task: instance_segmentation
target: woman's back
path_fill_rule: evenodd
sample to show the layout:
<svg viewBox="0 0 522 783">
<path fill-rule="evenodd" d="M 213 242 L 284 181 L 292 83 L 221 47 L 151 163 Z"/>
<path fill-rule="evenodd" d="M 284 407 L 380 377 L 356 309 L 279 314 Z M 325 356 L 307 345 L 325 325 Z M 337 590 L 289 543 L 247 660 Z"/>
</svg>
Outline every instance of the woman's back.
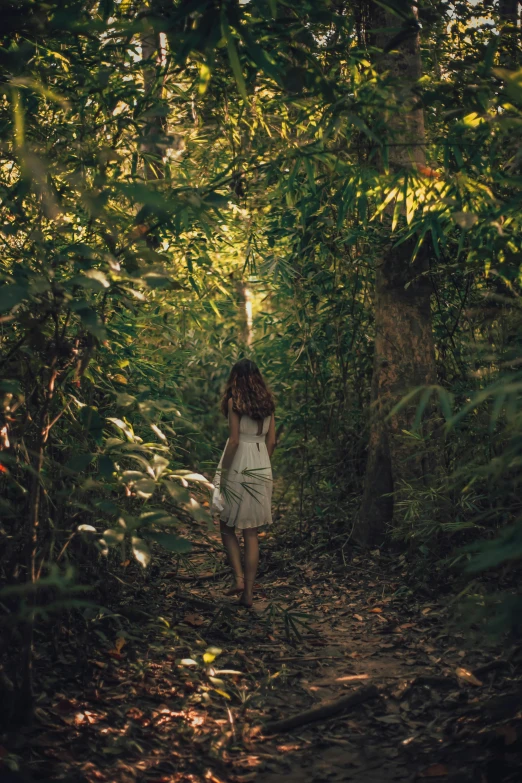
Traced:
<svg viewBox="0 0 522 783">
<path fill-rule="evenodd" d="M 247 415 L 242 415 L 240 421 L 240 440 L 242 435 L 257 436 L 261 435 L 265 436 L 268 432 L 271 416 L 268 416 L 261 420 L 256 420 Z"/>
</svg>

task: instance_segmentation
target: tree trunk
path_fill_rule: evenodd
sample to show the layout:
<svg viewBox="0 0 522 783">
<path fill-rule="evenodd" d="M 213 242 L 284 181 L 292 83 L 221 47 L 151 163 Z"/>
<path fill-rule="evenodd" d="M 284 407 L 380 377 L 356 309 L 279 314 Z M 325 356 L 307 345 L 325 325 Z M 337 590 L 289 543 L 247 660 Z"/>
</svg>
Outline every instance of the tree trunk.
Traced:
<svg viewBox="0 0 522 783">
<path fill-rule="evenodd" d="M 414 240 L 393 247 L 395 239 L 388 234 L 376 272 L 375 293 L 375 348 L 371 395 L 372 401 L 368 456 L 362 505 L 354 533 L 357 540 L 364 545 L 380 544 L 394 519 L 394 501 L 401 486 L 421 483 L 427 471 L 426 456 L 412 448 L 412 440 L 405 437 L 404 431 L 412 431 L 416 410 L 416 404 L 406 406 L 391 418 L 386 418 L 390 411 L 413 387 L 435 383 L 436 372 L 431 320 L 429 279 L 423 275 L 428 269 L 427 254 L 422 252 L 411 262 Z M 389 150 L 389 166 L 396 170 L 425 165 L 425 135 L 423 110 L 411 108 L 415 100 L 412 89 L 421 75 L 418 33 L 414 31 L 392 51 L 382 56 L 381 69 L 389 72 L 398 105 L 406 108 L 391 119 L 389 125 L 392 134 Z M 379 7 L 373 6 L 372 27 L 379 30 L 375 43 L 384 50 L 396 33 L 399 18 Z M 382 231 L 390 221 L 387 214 Z M 385 28 L 395 28 L 395 32 L 387 32 Z"/>
<path fill-rule="evenodd" d="M 252 342 L 252 330 L 253 326 L 252 315 L 252 299 L 251 292 L 246 283 L 242 280 L 236 284 L 238 296 L 240 323 L 240 339 L 248 349 Z"/>
<path fill-rule="evenodd" d="M 141 152 L 143 157 L 144 175 L 145 180 L 153 180 L 162 179 L 164 175 L 163 159 L 165 143 L 165 122 L 161 112 L 156 113 L 152 112 L 148 117 L 143 126 L 141 148 Z M 151 25 L 150 29 L 141 34 L 141 48 L 143 67 L 144 96 L 161 98 L 162 85 L 160 81 L 161 67 L 165 65 L 161 42 L 159 33 Z M 150 12 L 157 11 L 155 2 L 149 2 Z"/>
</svg>

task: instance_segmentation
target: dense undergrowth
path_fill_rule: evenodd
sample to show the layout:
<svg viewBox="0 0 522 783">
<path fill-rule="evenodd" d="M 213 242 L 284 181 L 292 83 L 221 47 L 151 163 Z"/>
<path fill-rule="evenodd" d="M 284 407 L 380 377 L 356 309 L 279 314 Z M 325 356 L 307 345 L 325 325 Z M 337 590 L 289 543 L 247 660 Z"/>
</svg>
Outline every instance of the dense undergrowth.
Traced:
<svg viewBox="0 0 522 783">
<path fill-rule="evenodd" d="M 405 437 L 413 459 L 439 445 L 441 457 L 423 484 L 400 485 L 392 523 L 378 545 L 404 548 L 424 582 L 458 568 L 461 581 L 500 569 L 510 595 L 498 634 L 514 628 L 521 605 L 515 595 L 522 544 L 520 509 L 520 146 L 520 71 L 497 12 L 488 5 L 426 3 L 421 9 L 424 73 L 415 93 L 426 115 L 428 170 L 389 170 L 390 119 L 401 110 L 365 27 L 366 4 L 244 3 L 121 3 L 28 1 L 10 4 L 1 38 L 1 263 L 0 312 L 2 421 L 0 599 L 4 685 L 18 694 L 6 719 L 23 716 L 34 695 L 30 668 L 35 643 L 65 611 L 84 614 L 118 591 L 118 579 L 106 574 L 133 559 L 150 569 L 151 549 L 159 545 L 186 562 L 209 530 L 208 491 L 227 427 L 216 406 L 231 363 L 246 353 L 258 361 L 277 398 L 276 513 L 285 518 L 290 538 L 309 541 L 308 558 L 327 548 L 349 562 L 360 505 L 368 447 L 375 316 L 374 280 L 387 232 L 397 245 L 415 238 L 411 264 L 421 250 L 428 255 L 437 386 L 413 392 L 417 415 Z M 394 3 L 399 27 L 409 30 L 413 19 L 409 4 Z M 492 581 L 473 583 L 480 604 Z M 429 438 L 419 425 L 428 418 L 432 421 Z"/>
</svg>

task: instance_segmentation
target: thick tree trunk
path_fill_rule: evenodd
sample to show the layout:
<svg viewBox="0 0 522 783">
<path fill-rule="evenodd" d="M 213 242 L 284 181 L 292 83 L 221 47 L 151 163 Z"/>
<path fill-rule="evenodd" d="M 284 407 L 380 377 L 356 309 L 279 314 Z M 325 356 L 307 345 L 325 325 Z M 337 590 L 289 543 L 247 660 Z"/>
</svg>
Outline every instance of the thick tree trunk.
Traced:
<svg viewBox="0 0 522 783">
<path fill-rule="evenodd" d="M 426 456 L 414 449 L 404 432 L 412 430 L 417 405 L 408 405 L 392 417 L 387 418 L 390 411 L 413 387 L 435 383 L 436 374 L 431 321 L 429 282 L 424 274 L 427 269 L 426 253 L 418 253 L 415 262 L 410 261 L 415 240 L 393 247 L 396 238 L 384 239 L 384 250 L 376 271 L 375 294 L 375 350 L 371 397 L 372 403 L 368 456 L 362 505 L 354 536 L 361 543 L 370 545 L 381 542 L 394 518 L 394 500 L 402 483 L 419 484 L 427 471 Z M 390 167 L 395 170 L 425 165 L 425 139 L 423 110 L 412 108 L 415 100 L 411 90 L 421 75 L 418 34 L 414 32 L 396 48 L 383 56 L 381 62 L 383 71 L 388 71 L 393 83 L 397 103 L 406 108 L 390 120 L 391 133 L 389 152 Z M 398 18 L 374 5 L 376 18 L 372 20 L 374 29 L 396 28 L 394 33 L 379 32 L 376 44 L 383 50 L 397 32 Z M 383 231 L 388 231 L 389 214 L 383 226 Z"/>
</svg>

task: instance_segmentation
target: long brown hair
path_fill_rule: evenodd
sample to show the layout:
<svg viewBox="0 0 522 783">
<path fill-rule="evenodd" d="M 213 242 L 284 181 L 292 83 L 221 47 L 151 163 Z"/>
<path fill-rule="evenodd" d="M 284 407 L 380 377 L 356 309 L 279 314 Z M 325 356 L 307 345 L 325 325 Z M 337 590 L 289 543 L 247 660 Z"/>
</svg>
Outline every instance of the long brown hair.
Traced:
<svg viewBox="0 0 522 783">
<path fill-rule="evenodd" d="M 267 387 L 257 365 L 249 359 L 242 359 L 233 366 L 222 398 L 220 408 L 224 415 L 228 417 L 228 405 L 230 397 L 233 402 L 233 410 L 240 415 L 247 415 L 256 420 L 260 420 L 272 414 L 276 410 L 273 396 Z"/>
</svg>

